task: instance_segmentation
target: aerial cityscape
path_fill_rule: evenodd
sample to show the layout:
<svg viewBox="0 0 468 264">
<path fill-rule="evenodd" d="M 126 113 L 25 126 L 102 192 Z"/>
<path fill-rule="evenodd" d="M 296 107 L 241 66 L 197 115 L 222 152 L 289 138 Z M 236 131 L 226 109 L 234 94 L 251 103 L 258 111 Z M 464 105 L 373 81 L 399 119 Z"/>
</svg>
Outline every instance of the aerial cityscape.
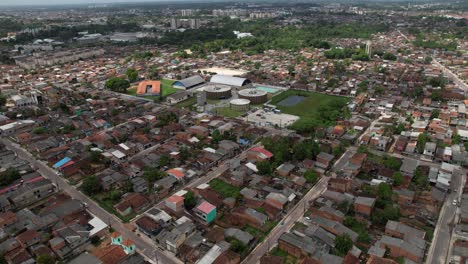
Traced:
<svg viewBox="0 0 468 264">
<path fill-rule="evenodd" d="M 110 1 L 4 0 L 0 5 L 0 264 L 144 264 L 416 264 L 468 263 L 468 0 L 364 0 L 224 1 L 220 0 Z"/>
</svg>

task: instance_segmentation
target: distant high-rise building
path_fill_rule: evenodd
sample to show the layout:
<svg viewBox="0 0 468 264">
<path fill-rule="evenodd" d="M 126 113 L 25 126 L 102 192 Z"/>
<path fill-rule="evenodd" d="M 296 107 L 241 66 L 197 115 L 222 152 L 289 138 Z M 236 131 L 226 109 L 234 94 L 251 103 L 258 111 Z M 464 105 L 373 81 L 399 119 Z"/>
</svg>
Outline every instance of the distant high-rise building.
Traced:
<svg viewBox="0 0 468 264">
<path fill-rule="evenodd" d="M 196 29 L 200 28 L 200 19 L 190 19 L 189 21 L 189 25 L 191 29 Z"/>
<path fill-rule="evenodd" d="M 370 59 L 372 55 L 372 53 L 371 55 L 372 49 L 372 43 L 369 39 L 369 41 L 367 41 L 366 46 L 366 54 L 367 54 Z"/>
<path fill-rule="evenodd" d="M 184 10 L 180 10 L 181 17 L 182 16 L 193 16 L 194 12 L 194 10 L 192 9 L 182 9 Z"/>
<path fill-rule="evenodd" d="M 212 11 L 213 16 L 246 16 L 247 14 L 247 10 L 243 9 L 228 9 L 226 10 L 216 9 Z"/>
<path fill-rule="evenodd" d="M 176 29 L 180 27 L 180 20 L 176 18 L 171 18 L 170 28 L 172 29 Z"/>
</svg>

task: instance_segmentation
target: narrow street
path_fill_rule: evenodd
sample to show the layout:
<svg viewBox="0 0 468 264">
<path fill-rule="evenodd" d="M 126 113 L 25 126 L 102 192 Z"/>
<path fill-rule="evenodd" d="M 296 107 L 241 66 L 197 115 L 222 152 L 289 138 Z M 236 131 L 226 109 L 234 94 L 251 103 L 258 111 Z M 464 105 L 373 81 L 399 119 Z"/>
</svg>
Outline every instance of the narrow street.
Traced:
<svg viewBox="0 0 468 264">
<path fill-rule="evenodd" d="M 308 208 L 309 202 L 318 198 L 327 188 L 329 179 L 336 176 L 322 176 L 320 180 L 315 184 L 293 208 L 287 215 L 269 234 L 261 244 L 257 245 L 247 258 L 241 262 L 245 264 L 251 264 L 258 263 L 261 257 L 272 249 L 276 244 L 281 234 L 289 231 L 294 225 L 304 214 L 304 213 Z M 336 161 L 332 167 L 334 172 L 338 168 L 344 167 L 349 157 L 351 157 L 356 151 L 356 147 L 349 147 L 343 155 Z"/>
<path fill-rule="evenodd" d="M 94 201 L 71 185 L 64 179 L 56 174 L 54 170 L 47 166 L 44 162 L 36 160 L 36 158 L 16 144 L 2 137 L 0 141 L 11 150 L 15 151 L 20 158 L 26 160 L 37 169 L 39 173 L 53 182 L 59 190 L 67 193 L 74 199 L 80 200 L 88 204 L 88 210 L 101 219 L 114 229 L 122 234 L 124 238 L 134 240 L 138 252 L 149 260 L 153 260 L 156 253 L 159 263 L 172 264 L 183 263 L 175 257 L 164 251 L 157 250 L 155 245 L 146 241 L 124 226 L 124 224 L 117 217 L 103 209 L 96 203 Z"/>
<path fill-rule="evenodd" d="M 453 226 L 457 223 L 454 222 L 458 207 L 453 205 L 452 202 L 455 198 L 459 201 L 462 194 L 463 184 L 466 179 L 466 174 L 464 170 L 460 170 L 454 174 L 452 183 L 451 184 L 453 190 L 456 190 L 446 196 L 446 199 L 440 211 L 439 217 L 435 228 L 433 240 L 426 256 L 426 264 L 444 264 L 449 262 L 449 252 Z"/>
</svg>

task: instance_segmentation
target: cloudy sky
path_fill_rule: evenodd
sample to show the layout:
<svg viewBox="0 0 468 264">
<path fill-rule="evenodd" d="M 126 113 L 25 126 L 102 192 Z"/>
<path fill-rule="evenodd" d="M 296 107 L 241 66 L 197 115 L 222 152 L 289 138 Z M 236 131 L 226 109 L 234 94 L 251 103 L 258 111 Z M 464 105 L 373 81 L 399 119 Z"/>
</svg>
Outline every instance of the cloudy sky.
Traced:
<svg viewBox="0 0 468 264">
<path fill-rule="evenodd" d="M 0 0 L 0 6 L 15 5 L 42 5 L 47 4 L 47 5 L 80 4 L 106 3 L 127 2 L 153 2 L 162 1 L 166 2 L 173 1 L 182 1 L 180 0 Z"/>
</svg>

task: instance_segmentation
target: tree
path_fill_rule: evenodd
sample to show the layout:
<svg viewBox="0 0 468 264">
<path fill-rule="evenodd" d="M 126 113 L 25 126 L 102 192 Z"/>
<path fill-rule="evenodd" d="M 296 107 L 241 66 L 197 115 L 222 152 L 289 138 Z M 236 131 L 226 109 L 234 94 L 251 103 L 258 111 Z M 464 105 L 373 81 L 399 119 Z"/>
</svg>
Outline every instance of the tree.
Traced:
<svg viewBox="0 0 468 264">
<path fill-rule="evenodd" d="M 437 109 L 433 109 L 435 110 L 432 110 L 431 114 L 430 119 L 438 118 L 440 111 Z"/>
<path fill-rule="evenodd" d="M 247 249 L 246 245 L 242 242 L 236 239 L 232 238 L 230 241 L 231 246 L 230 247 L 231 250 L 235 252 L 240 254 L 246 250 Z"/>
<path fill-rule="evenodd" d="M 169 166 L 172 162 L 172 160 L 170 156 L 166 154 L 162 154 L 160 158 L 159 163 L 161 167 Z"/>
<path fill-rule="evenodd" d="M 452 138 L 452 143 L 455 144 L 460 144 L 462 140 L 460 135 L 458 134 L 454 134 Z"/>
<path fill-rule="evenodd" d="M 94 163 L 100 163 L 103 157 L 99 151 L 91 151 L 90 154 L 90 161 Z"/>
<path fill-rule="evenodd" d="M 417 149 L 420 154 L 422 154 L 424 152 L 425 146 L 428 140 L 428 134 L 426 132 L 419 134 L 417 141 Z"/>
<path fill-rule="evenodd" d="M 19 171 L 13 168 L 8 168 L 7 170 L 2 173 L 0 173 L 0 186 L 5 186 L 10 184 L 20 179 L 21 177 Z"/>
<path fill-rule="evenodd" d="M 35 134 L 39 134 L 38 135 L 46 133 L 47 130 L 45 130 L 47 129 L 41 126 L 35 128 L 31 131 Z"/>
<path fill-rule="evenodd" d="M 353 241 L 352 240 L 348 234 L 344 234 L 342 235 L 336 236 L 335 241 L 335 248 L 337 252 L 337 255 L 341 256 L 345 256 L 348 252 L 348 251 L 352 249 L 353 245 Z"/>
<path fill-rule="evenodd" d="M 93 236 L 92 238 L 91 236 L 91 241 L 92 245 L 97 246 L 99 245 L 101 241 L 99 237 L 100 236 Z"/>
<path fill-rule="evenodd" d="M 130 85 L 129 81 L 123 78 L 119 77 L 112 77 L 106 81 L 105 86 L 106 88 L 111 90 L 115 92 L 124 93 L 126 93 L 128 87 L 129 89 Z"/>
<path fill-rule="evenodd" d="M 382 162 L 385 167 L 395 170 L 398 170 L 401 166 L 402 162 L 397 158 L 389 156 L 385 155 L 387 156 L 384 156 Z"/>
<path fill-rule="evenodd" d="M 393 185 L 396 186 L 400 186 L 403 182 L 403 177 L 401 173 L 402 172 L 395 172 L 393 175 Z"/>
<path fill-rule="evenodd" d="M 7 98 L 2 94 L 0 94 L 0 106 L 4 106 L 6 104 Z"/>
<path fill-rule="evenodd" d="M 218 144 L 220 140 L 221 141 L 222 140 L 222 136 L 219 130 L 217 129 L 215 129 L 212 133 L 212 135 L 211 135 L 213 143 Z"/>
<path fill-rule="evenodd" d="M 422 167 L 417 167 L 417 168 L 412 179 L 412 183 L 415 184 L 413 185 L 419 188 L 424 189 L 428 186 L 428 182 L 427 175 L 424 174 Z"/>
<path fill-rule="evenodd" d="M 378 225 L 384 225 L 389 221 L 387 220 L 392 220 L 396 221 L 400 218 L 400 213 L 398 207 L 395 207 L 392 203 L 388 203 L 384 208 L 383 210 L 381 209 L 375 210 L 372 215 L 372 223 Z"/>
<path fill-rule="evenodd" d="M 431 99 L 435 101 L 441 101 L 442 99 L 442 90 L 433 90 L 431 95 Z"/>
<path fill-rule="evenodd" d="M 191 153 L 189 148 L 186 146 L 182 146 L 179 150 L 179 155 L 180 161 L 184 162 L 191 157 Z"/>
<path fill-rule="evenodd" d="M 166 175 L 166 173 L 151 167 L 148 167 L 144 169 L 144 171 L 143 175 L 148 182 L 152 184 L 153 183 L 158 180 L 164 178 Z"/>
<path fill-rule="evenodd" d="M 184 196 L 184 204 L 185 208 L 189 210 L 193 209 L 196 205 L 197 204 L 197 200 L 193 192 L 191 191 L 187 191 L 187 192 Z"/>
<path fill-rule="evenodd" d="M 387 60 L 391 60 L 393 61 L 397 59 L 397 58 L 394 54 L 390 53 L 384 53 L 383 58 L 383 59 Z"/>
<path fill-rule="evenodd" d="M 433 60 L 431 56 L 426 56 L 424 60 L 425 64 L 430 64 L 432 61 Z"/>
<path fill-rule="evenodd" d="M 308 183 L 315 184 L 317 182 L 318 178 L 318 173 L 316 171 L 312 170 L 307 170 L 304 175 L 305 178 Z"/>
<path fill-rule="evenodd" d="M 83 190 L 86 194 L 91 195 L 92 195 L 96 194 L 101 191 L 102 187 L 100 182 L 98 178 L 94 175 L 92 175 L 87 177 L 83 180 L 82 187 Z"/>
<path fill-rule="evenodd" d="M 53 264 L 55 263 L 55 259 L 51 256 L 47 254 L 45 254 L 38 256 L 36 259 L 36 263 L 39 264 Z"/>
<path fill-rule="evenodd" d="M 138 71 L 136 69 L 132 68 L 128 68 L 126 72 L 126 74 L 130 82 L 135 82 L 138 78 Z"/>
<path fill-rule="evenodd" d="M 272 173 L 272 170 L 271 165 L 269 161 L 260 161 L 256 164 L 258 171 L 258 173 L 261 175 L 268 175 Z"/>
<path fill-rule="evenodd" d="M 147 80 L 152 80 L 159 79 L 159 72 L 156 66 L 151 66 L 149 69 L 147 74 L 146 77 Z"/>
<path fill-rule="evenodd" d="M 378 192 L 379 198 L 386 201 L 390 201 L 392 199 L 393 193 L 392 188 L 389 184 L 385 183 L 380 183 L 378 186 Z"/>
</svg>

